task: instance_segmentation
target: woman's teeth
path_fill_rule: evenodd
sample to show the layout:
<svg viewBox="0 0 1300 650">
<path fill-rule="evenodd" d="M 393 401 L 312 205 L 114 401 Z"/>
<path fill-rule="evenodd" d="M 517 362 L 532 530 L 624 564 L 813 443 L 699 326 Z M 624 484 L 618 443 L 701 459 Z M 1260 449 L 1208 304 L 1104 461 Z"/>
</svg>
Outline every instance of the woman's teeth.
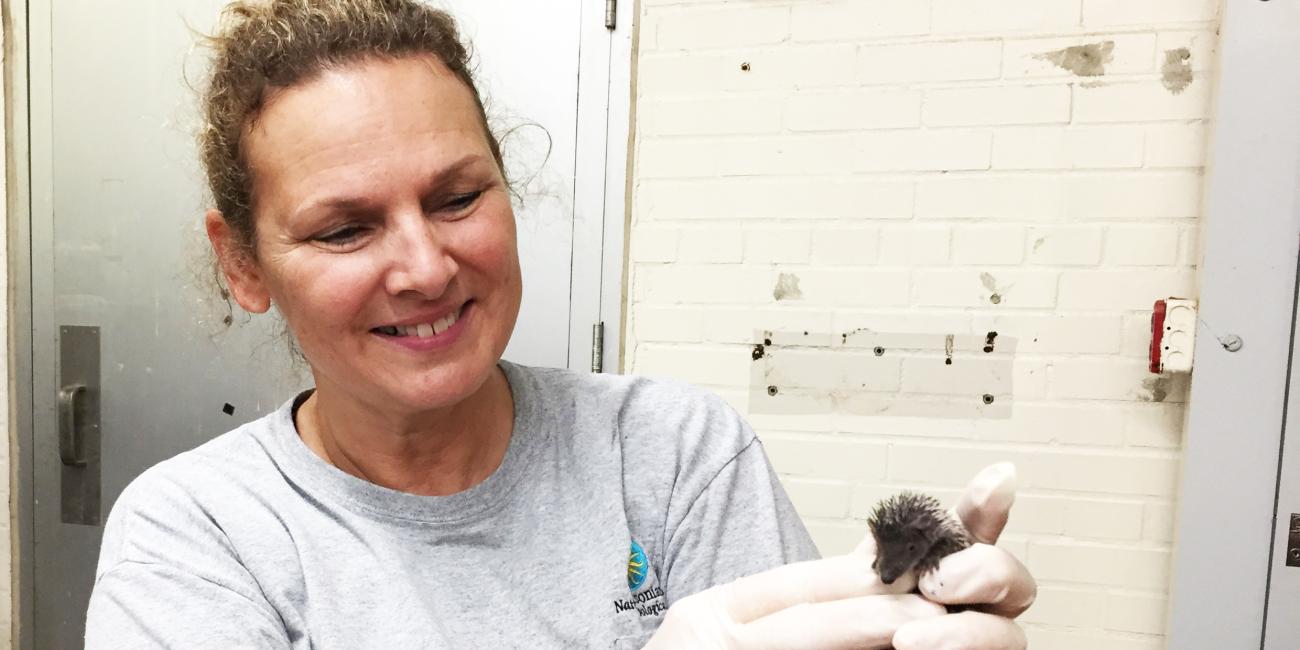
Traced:
<svg viewBox="0 0 1300 650">
<path fill-rule="evenodd" d="M 390 336 L 426 338 L 441 334 L 455 324 L 459 316 L 459 310 L 433 323 L 401 326 L 389 326 L 377 328 L 378 333 Z"/>
</svg>

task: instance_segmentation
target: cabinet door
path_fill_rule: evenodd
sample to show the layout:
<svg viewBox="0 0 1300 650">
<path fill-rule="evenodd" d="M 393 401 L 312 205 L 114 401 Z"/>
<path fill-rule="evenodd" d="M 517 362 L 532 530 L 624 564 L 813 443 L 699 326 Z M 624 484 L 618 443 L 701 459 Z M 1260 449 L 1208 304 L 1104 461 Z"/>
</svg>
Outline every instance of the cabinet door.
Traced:
<svg viewBox="0 0 1300 650">
<path fill-rule="evenodd" d="M 203 79 L 205 53 L 194 48 L 195 32 L 211 32 L 224 0 L 133 0 L 127 3 L 92 0 L 31 0 L 28 4 L 32 274 L 32 496 L 33 630 L 22 630 L 24 647 L 79 648 L 104 520 L 121 490 L 144 469 L 274 409 L 310 382 L 276 336 L 274 318 L 259 315 L 224 332 L 205 285 L 204 182 L 195 151 L 198 100 L 189 80 Z M 474 46 L 493 122 L 512 133 L 504 142 L 511 173 L 526 184 L 517 214 L 525 290 L 521 315 L 506 358 L 522 363 L 565 367 L 569 362 L 580 34 L 583 2 L 521 2 L 514 0 L 457 0 L 439 3 L 457 15 Z"/>
</svg>

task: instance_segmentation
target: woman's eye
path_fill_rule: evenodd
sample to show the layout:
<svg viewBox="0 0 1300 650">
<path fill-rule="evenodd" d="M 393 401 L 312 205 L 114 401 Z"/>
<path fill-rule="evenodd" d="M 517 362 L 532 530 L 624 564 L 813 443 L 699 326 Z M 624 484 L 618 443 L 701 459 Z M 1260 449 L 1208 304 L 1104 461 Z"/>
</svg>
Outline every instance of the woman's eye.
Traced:
<svg viewBox="0 0 1300 650">
<path fill-rule="evenodd" d="M 482 195 L 481 191 L 453 196 L 444 206 L 444 210 L 458 211 L 470 207 Z"/>
<path fill-rule="evenodd" d="M 330 245 L 345 245 L 354 241 L 360 237 L 364 232 L 362 228 L 355 226 L 348 226 L 330 232 L 315 239 L 318 241 Z"/>
</svg>

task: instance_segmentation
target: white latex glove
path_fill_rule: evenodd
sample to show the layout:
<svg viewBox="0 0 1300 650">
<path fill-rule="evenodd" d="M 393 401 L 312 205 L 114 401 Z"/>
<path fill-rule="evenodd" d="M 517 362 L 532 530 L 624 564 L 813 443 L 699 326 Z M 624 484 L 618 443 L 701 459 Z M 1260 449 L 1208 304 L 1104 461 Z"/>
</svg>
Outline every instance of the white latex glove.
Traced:
<svg viewBox="0 0 1300 650">
<path fill-rule="evenodd" d="M 1037 587 L 1025 567 L 1013 557 L 993 545 L 1006 523 L 1015 490 L 1015 468 L 1006 463 L 988 467 L 976 476 L 953 509 L 979 543 L 943 559 L 936 571 L 921 578 L 919 588 L 926 597 L 908 593 L 918 586 L 914 577 L 906 576 L 885 586 L 871 567 L 877 550 L 869 532 L 854 551 L 846 555 L 783 566 L 687 596 L 673 605 L 645 650 L 825 650 L 852 649 L 941 650 L 1022 650 L 1027 646 L 1023 632 L 1010 620 L 1032 605 Z M 976 608 L 949 615 L 944 604 L 972 605 Z"/>
</svg>

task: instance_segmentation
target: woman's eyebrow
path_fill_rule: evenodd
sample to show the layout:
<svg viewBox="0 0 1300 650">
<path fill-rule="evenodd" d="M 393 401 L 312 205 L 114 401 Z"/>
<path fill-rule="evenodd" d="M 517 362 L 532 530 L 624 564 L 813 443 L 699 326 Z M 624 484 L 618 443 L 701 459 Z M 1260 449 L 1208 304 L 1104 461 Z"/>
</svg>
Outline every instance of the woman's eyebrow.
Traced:
<svg viewBox="0 0 1300 650">
<path fill-rule="evenodd" d="M 348 212 L 363 212 L 375 208 L 377 203 L 372 197 L 362 196 L 327 196 L 311 200 L 293 211 L 293 217 L 298 218 L 322 210 Z M 449 163 L 436 168 L 426 175 L 425 188 L 436 188 L 447 179 L 456 175 L 471 167 L 484 163 L 487 159 L 480 154 L 472 153 L 463 156 Z"/>
</svg>

